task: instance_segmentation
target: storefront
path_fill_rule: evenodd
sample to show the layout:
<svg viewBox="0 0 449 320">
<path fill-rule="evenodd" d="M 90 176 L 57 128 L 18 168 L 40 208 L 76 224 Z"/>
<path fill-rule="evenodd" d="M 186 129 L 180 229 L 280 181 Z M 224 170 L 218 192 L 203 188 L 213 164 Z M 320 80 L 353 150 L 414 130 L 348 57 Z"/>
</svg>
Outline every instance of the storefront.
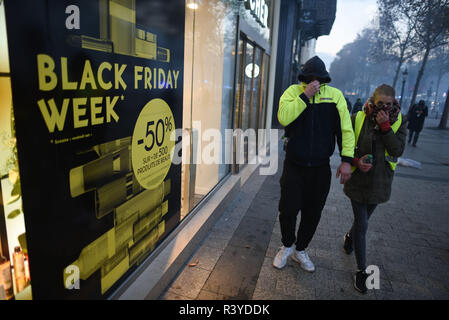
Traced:
<svg viewBox="0 0 449 320">
<path fill-rule="evenodd" d="M 28 0 L 26 4 L 4 1 L 0 6 L 0 117 L 1 143 L 0 174 L 1 178 L 0 235 L 1 247 L 0 274 L 0 299 L 66 299 L 143 298 L 167 281 L 170 273 L 188 256 L 188 251 L 215 216 L 209 207 L 218 194 L 230 198 L 240 176 L 251 161 L 247 135 L 243 135 L 245 162 L 236 164 L 236 137 L 230 129 L 263 129 L 271 127 L 270 75 L 274 70 L 272 60 L 274 22 L 277 18 L 273 1 L 224 1 L 134 0 L 44 1 Z M 149 273 L 152 268 L 162 271 L 160 279 L 135 293 L 133 286 L 139 277 Z M 266 144 L 266 135 L 257 136 L 258 143 Z M 165 265 L 156 265 L 166 256 Z"/>
</svg>

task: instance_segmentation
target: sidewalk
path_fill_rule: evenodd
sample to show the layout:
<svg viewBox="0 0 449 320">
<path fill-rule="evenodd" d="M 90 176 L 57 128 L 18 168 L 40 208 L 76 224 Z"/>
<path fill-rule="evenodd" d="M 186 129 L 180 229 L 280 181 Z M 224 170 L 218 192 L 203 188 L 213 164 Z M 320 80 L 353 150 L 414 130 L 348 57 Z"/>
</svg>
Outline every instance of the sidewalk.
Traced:
<svg viewBox="0 0 449 320">
<path fill-rule="evenodd" d="M 398 166 L 393 185 L 392 199 L 378 207 L 371 218 L 367 238 L 367 262 L 380 268 L 380 290 L 371 290 L 365 295 L 358 294 L 352 287 L 352 274 L 356 267 L 354 255 L 348 256 L 342 250 L 343 236 L 350 227 L 352 220 L 351 205 L 335 175 L 340 159 L 336 154 L 330 159 L 333 175 L 331 188 L 318 230 L 308 249 L 309 255 L 316 266 L 316 271 L 312 274 L 303 271 L 296 262 L 290 260 L 284 269 L 278 270 L 272 266 L 272 261 L 281 243 L 277 207 L 280 194 L 279 183 L 284 152 L 280 150 L 279 170 L 275 176 L 260 176 L 257 170 L 189 260 L 189 264 L 184 267 L 159 299 L 261 299 L 449 299 L 449 131 L 441 131 L 428 128 L 437 126 L 437 120 L 427 119 L 416 148 L 407 146 L 403 157 L 422 162 L 422 170 Z"/>
</svg>

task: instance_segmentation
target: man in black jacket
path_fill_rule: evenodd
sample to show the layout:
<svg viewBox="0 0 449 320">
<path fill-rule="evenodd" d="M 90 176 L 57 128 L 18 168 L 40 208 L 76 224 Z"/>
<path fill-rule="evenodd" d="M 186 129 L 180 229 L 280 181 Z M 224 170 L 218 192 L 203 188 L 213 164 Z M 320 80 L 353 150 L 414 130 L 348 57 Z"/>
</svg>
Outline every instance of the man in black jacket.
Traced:
<svg viewBox="0 0 449 320">
<path fill-rule="evenodd" d="M 425 119 L 428 115 L 428 108 L 423 100 L 420 100 L 418 104 L 413 106 L 408 113 L 407 119 L 409 123 L 407 128 L 409 129 L 409 134 L 408 145 L 412 142 L 413 137 L 413 147 L 415 147 L 419 137 L 419 133 L 422 131 Z"/>
<path fill-rule="evenodd" d="M 307 271 L 313 272 L 315 267 L 305 250 L 312 239 L 318 225 L 329 192 L 331 180 L 330 157 L 334 152 L 336 141 L 339 145 L 342 162 L 337 172 L 337 177 L 341 176 L 340 183 L 344 184 L 351 177 L 351 170 L 350 166 L 353 160 L 355 139 L 350 116 L 345 99 L 341 91 L 327 85 L 331 80 L 322 60 L 315 56 L 305 63 L 301 70 L 298 78 L 301 83 L 290 86 L 281 96 L 278 114 L 279 122 L 285 127 L 288 143 L 286 149 L 286 157 L 280 182 L 281 188 L 281 198 L 279 204 L 279 215 L 283 244 L 273 262 L 273 266 L 280 269 L 286 265 L 289 255 Z M 296 218 L 299 211 L 301 211 L 301 221 L 297 235 L 295 238 Z"/>
</svg>

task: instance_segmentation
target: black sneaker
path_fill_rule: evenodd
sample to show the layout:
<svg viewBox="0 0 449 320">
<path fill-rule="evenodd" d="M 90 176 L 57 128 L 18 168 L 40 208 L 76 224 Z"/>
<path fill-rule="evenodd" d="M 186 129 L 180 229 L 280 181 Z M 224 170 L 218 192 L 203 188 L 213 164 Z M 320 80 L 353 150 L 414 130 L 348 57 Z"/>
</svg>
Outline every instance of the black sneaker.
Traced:
<svg viewBox="0 0 449 320">
<path fill-rule="evenodd" d="M 344 244 L 343 248 L 345 253 L 349 255 L 353 252 L 352 239 L 349 234 L 348 232 L 344 237 Z"/>
<path fill-rule="evenodd" d="M 364 271 L 358 271 L 354 276 L 354 288 L 361 293 L 364 294 L 367 292 L 366 281 L 368 277 L 368 274 Z"/>
</svg>

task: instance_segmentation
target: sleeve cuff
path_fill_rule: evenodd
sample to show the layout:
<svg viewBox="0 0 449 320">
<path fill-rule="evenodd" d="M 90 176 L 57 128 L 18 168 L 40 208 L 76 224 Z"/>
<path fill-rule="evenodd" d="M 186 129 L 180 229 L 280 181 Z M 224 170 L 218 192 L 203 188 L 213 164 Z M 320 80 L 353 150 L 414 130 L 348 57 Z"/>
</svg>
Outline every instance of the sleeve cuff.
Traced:
<svg viewBox="0 0 449 320">
<path fill-rule="evenodd" d="M 393 129 L 392 131 L 391 127 L 386 131 L 381 130 L 381 133 L 380 131 L 381 136 L 384 136 L 390 133 L 390 132 L 393 133 Z"/>
<path fill-rule="evenodd" d="M 350 163 L 348 164 L 353 165 L 353 160 L 354 158 L 343 156 L 341 156 L 341 161 L 343 162 Z"/>
<path fill-rule="evenodd" d="M 388 132 L 391 128 L 390 122 L 388 121 L 385 122 L 381 124 L 380 125 L 381 131 L 384 133 Z"/>
<path fill-rule="evenodd" d="M 303 100 L 304 103 L 308 104 L 310 99 L 306 96 L 304 92 L 300 95 L 299 94 L 299 98 L 302 100 Z"/>
</svg>

